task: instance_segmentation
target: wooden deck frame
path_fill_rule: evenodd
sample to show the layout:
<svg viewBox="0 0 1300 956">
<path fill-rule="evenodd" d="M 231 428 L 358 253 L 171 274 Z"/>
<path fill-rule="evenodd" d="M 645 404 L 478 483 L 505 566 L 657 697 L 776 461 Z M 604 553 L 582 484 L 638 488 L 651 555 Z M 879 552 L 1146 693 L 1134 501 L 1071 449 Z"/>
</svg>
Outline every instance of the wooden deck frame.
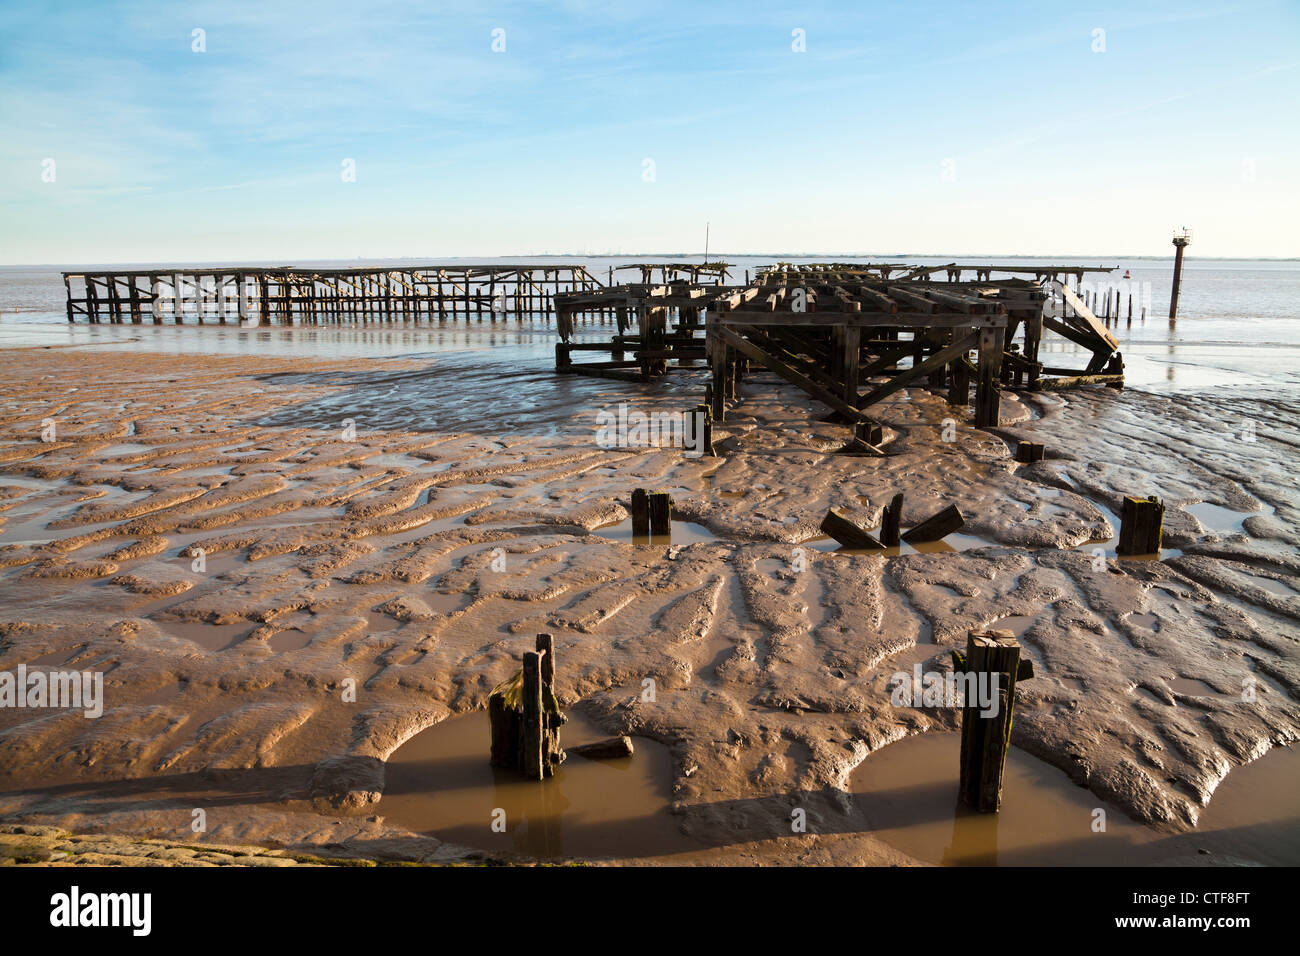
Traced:
<svg viewBox="0 0 1300 956">
<path fill-rule="evenodd" d="M 999 425 L 999 390 L 1005 386 L 1048 388 L 1087 383 L 1122 384 L 1122 364 L 1114 336 L 1061 282 L 1055 288 L 1076 312 L 1056 320 L 1043 316 L 1047 292 L 1037 283 L 1022 279 L 936 282 L 929 278 L 890 279 L 897 266 L 890 263 L 875 277 L 863 268 L 832 267 L 763 273 L 752 288 L 717 297 L 707 325 L 713 380 L 711 389 L 712 411 L 716 421 L 724 421 L 728 403 L 736 398 L 736 380 L 746 363 L 756 362 L 830 407 L 842 422 L 866 421 L 866 409 L 901 389 L 922 382 L 955 405 L 972 404 L 975 427 L 990 428 Z M 1094 353 L 1086 370 L 1044 369 L 1037 356 L 1045 329 L 1058 332 Z M 1082 275 L 1091 268 L 1059 267 L 1068 274 Z M 1011 342 L 1023 325 L 1024 346 Z M 870 378 L 886 377 L 861 391 Z M 898 364 L 910 356 L 911 366 L 899 369 Z M 1061 379 L 1045 378 L 1046 373 L 1063 375 Z"/>
<path fill-rule="evenodd" d="M 275 325 L 407 321 L 441 321 L 550 315 L 555 295 L 587 292 L 604 287 L 583 265 L 471 264 L 336 269 L 232 267 L 64 272 L 68 321 L 121 323 L 162 322 Z"/>
</svg>

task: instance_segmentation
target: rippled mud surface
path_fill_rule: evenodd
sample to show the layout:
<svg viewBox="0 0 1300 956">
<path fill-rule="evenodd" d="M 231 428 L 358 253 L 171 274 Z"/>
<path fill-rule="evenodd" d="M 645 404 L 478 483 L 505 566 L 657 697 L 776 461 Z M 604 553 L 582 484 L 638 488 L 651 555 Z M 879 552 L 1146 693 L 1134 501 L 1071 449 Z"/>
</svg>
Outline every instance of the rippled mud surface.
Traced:
<svg viewBox="0 0 1300 956">
<path fill-rule="evenodd" d="M 665 807 L 682 842 L 585 855 L 709 862 L 907 862 L 927 854 L 867 815 L 853 785 L 884 747 L 923 732 L 955 730 L 960 715 L 950 707 L 894 706 L 893 675 L 946 668 L 970 628 L 1004 623 L 1018 634 L 1038 676 L 1020 685 L 1013 743 L 1085 798 L 1145 833 L 1192 833 L 1237 769 L 1300 737 L 1300 509 L 1293 472 L 1300 440 L 1294 396 L 1220 392 L 1172 397 L 1096 388 L 1040 397 L 1006 392 L 998 433 L 973 431 L 967 413 L 918 387 L 878 407 L 889 454 L 879 459 L 834 455 L 848 435 L 796 392 L 759 375 L 743 384 L 746 401 L 714 433 L 721 458 L 689 458 L 677 449 L 601 448 L 594 439 L 600 409 L 689 410 L 700 399 L 702 378 L 687 373 L 658 388 L 552 375 L 540 353 L 504 343 L 489 363 L 469 352 L 347 360 L 10 349 L 0 359 L 0 669 L 79 669 L 104 673 L 104 716 L 0 707 L 0 818 L 157 836 L 189 833 L 194 807 L 206 809 L 207 837 L 430 859 L 493 842 L 384 809 L 399 747 L 438 723 L 480 710 L 540 630 L 555 634 L 562 701 L 581 705 L 593 733 L 626 733 L 661 746 L 664 759 L 644 780 L 642 797 Z M 955 503 L 968 518 L 951 550 L 879 556 L 831 553 L 817 526 L 832 506 L 871 526 L 897 490 L 909 525 Z M 1114 517 L 1123 494 L 1159 494 L 1167 503 L 1165 549 L 1157 560 L 1116 560 Z M 635 487 L 671 492 L 676 520 L 670 541 L 631 539 L 626 506 Z M 1045 461 L 1018 466 L 1007 449 L 1022 437 L 1046 443 Z M 1174 862 L 1198 862 L 1189 843 L 1164 844 Z"/>
</svg>

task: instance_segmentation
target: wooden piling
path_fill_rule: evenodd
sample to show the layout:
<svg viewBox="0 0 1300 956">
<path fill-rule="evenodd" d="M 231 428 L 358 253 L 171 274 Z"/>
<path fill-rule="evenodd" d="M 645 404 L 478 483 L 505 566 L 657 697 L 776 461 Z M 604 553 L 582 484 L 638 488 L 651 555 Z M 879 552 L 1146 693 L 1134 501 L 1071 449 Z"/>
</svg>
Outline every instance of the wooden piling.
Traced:
<svg viewBox="0 0 1300 956">
<path fill-rule="evenodd" d="M 982 812 L 997 812 L 1000 808 L 1003 778 L 1012 725 L 1017 681 L 1033 677 L 1032 662 L 1020 658 L 1021 648 L 1011 632 L 1003 630 L 973 630 L 968 633 L 966 655 L 953 652 L 954 672 L 962 676 L 967 692 L 962 704 L 962 731 L 959 786 L 959 798 L 962 803 Z M 987 690 L 988 708 L 982 707 L 976 690 Z"/>
<path fill-rule="evenodd" d="M 1125 496 L 1121 505 L 1121 526 L 1119 539 L 1116 550 L 1118 554 L 1138 555 L 1149 554 L 1158 554 L 1161 548 L 1164 505 L 1156 495 L 1143 498 Z"/>
<path fill-rule="evenodd" d="M 634 536 L 648 536 L 650 532 L 650 495 L 644 488 L 633 489 L 631 500 L 631 508 L 632 530 Z"/>
<path fill-rule="evenodd" d="M 700 417 L 696 420 L 702 423 L 701 431 L 697 434 L 698 450 L 705 456 L 716 457 L 716 452 L 713 445 L 712 430 L 712 416 L 710 406 L 706 403 L 702 403 L 695 406 L 695 414 Z"/>
<path fill-rule="evenodd" d="M 979 346 L 975 414 L 975 428 L 997 427 L 1000 420 L 1000 392 L 998 386 L 998 377 L 1002 363 L 1004 330 L 1000 328 L 984 328 L 979 330 Z"/>
<path fill-rule="evenodd" d="M 898 547 L 900 543 L 900 526 L 903 501 L 903 493 L 896 493 L 882 512 L 882 522 L 880 530 L 880 543 L 886 547 Z"/>
<path fill-rule="evenodd" d="M 671 496 L 663 491 L 649 494 L 649 514 L 650 534 L 655 535 L 671 535 Z"/>
<path fill-rule="evenodd" d="M 528 652 L 523 655 L 523 687 L 521 700 L 523 709 L 521 735 L 521 770 L 527 778 L 540 780 L 544 778 L 543 747 L 544 728 L 543 723 L 541 669 L 541 656 L 536 652 Z"/>
<path fill-rule="evenodd" d="M 1043 444 L 1026 441 L 1020 441 L 1017 446 L 1015 460 L 1020 463 L 1031 463 L 1043 460 L 1045 452 L 1045 448 Z"/>
</svg>

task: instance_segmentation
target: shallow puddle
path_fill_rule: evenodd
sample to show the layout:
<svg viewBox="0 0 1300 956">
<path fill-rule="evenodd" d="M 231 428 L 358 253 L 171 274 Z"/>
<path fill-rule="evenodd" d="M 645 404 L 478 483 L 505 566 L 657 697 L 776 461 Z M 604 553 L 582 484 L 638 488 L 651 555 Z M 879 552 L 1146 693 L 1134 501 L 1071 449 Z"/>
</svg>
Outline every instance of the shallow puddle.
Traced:
<svg viewBox="0 0 1300 956">
<path fill-rule="evenodd" d="M 899 546 L 876 550 L 846 548 L 834 539 L 824 534 L 800 541 L 800 546 L 811 547 L 824 553 L 838 555 L 871 555 L 888 557 L 911 554 L 926 554 L 949 553 L 980 548 L 1000 546 L 997 542 L 972 535 L 952 533 L 937 541 L 909 543 L 903 540 Z M 879 525 L 867 530 L 874 536 L 878 535 Z M 904 526 L 902 530 L 906 531 L 908 526 Z"/>
<path fill-rule="evenodd" d="M 635 857 L 698 849 L 701 845 L 684 836 L 670 811 L 672 763 L 667 747 L 641 737 L 634 738 L 635 755 L 623 760 L 599 761 L 570 756 L 552 778 L 539 782 L 489 764 L 489 722 L 485 710 L 442 721 L 406 742 L 388 759 L 384 795 L 376 811 L 393 823 L 461 845 L 494 852 L 514 852 L 536 857 Z M 561 744 L 568 747 L 609 737 L 580 712 L 568 711 L 569 722 L 561 730 Z M 493 814 L 500 809 L 505 811 L 504 832 L 493 832 Z"/>
<path fill-rule="evenodd" d="M 1244 512 L 1205 502 L 1182 506 L 1183 510 L 1194 516 L 1207 531 L 1214 533 L 1245 533 L 1241 525 L 1248 518 L 1265 514 L 1265 511 Z"/>
<path fill-rule="evenodd" d="M 960 742 L 960 733 L 915 735 L 872 754 L 852 775 L 850 786 L 873 834 L 921 861 L 952 865 L 1144 865 L 1177 856 L 1184 862 L 1202 848 L 1211 850 L 1211 860 L 1230 856 L 1270 865 L 1300 864 L 1300 805 L 1294 797 L 1300 788 L 1300 748 L 1275 749 L 1251 764 L 1233 769 L 1218 789 L 1195 832 L 1171 836 L 1142 825 L 1082 787 L 1075 786 L 1063 772 L 1013 746 L 1008 755 L 1001 812 L 985 815 L 957 806 Z M 1097 809 L 1105 810 L 1105 832 L 1093 831 Z"/>
<path fill-rule="evenodd" d="M 1202 680 L 1184 677 L 1177 677 L 1168 681 L 1169 686 L 1175 693 L 1192 697 L 1211 697 L 1222 696 L 1212 686 Z"/>
<path fill-rule="evenodd" d="M 718 536 L 708 528 L 698 523 L 675 519 L 670 522 L 670 535 L 633 535 L 632 522 L 630 517 L 620 522 L 593 529 L 593 534 L 625 543 L 640 545 L 664 545 L 673 544 L 682 545 L 703 542 L 719 542 Z"/>
<path fill-rule="evenodd" d="M 256 624 L 243 620 L 229 624 L 214 624 L 203 622 L 161 621 L 155 621 L 160 630 L 172 636 L 188 640 L 210 651 L 221 651 L 231 647 L 245 638 L 256 628 Z"/>
</svg>

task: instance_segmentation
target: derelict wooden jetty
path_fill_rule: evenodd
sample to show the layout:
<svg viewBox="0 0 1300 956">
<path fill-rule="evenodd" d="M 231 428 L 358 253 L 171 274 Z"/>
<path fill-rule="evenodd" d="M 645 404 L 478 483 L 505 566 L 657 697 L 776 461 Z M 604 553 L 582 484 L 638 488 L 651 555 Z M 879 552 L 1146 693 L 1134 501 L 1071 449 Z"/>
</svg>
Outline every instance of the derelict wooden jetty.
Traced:
<svg viewBox="0 0 1300 956">
<path fill-rule="evenodd" d="M 998 425 L 998 389 L 1005 385 L 1038 390 L 1081 384 L 1123 385 L 1123 367 L 1117 340 L 1076 291 L 1086 273 L 1111 271 L 1105 267 L 961 265 L 919 266 L 896 263 L 825 263 L 770 266 L 744 287 L 679 280 L 656 285 L 636 283 L 556 296 L 558 372 L 649 379 L 708 360 L 712 374 L 710 403 L 714 421 L 724 421 L 728 404 L 737 401 L 737 382 L 755 365 L 763 367 L 825 404 L 845 423 L 871 426 L 866 409 L 899 390 L 917 383 L 945 392 L 951 405 L 973 404 L 978 428 Z M 1040 346 L 1046 333 L 1056 333 L 1091 354 L 1084 368 L 1053 366 L 1040 361 Z M 573 316 L 613 307 L 618 333 L 606 340 L 576 341 Z M 576 362 L 573 352 L 609 351 L 609 360 Z"/>
<path fill-rule="evenodd" d="M 472 264 L 324 269 L 305 267 L 224 267 L 64 273 L 68 321 L 237 324 L 247 326 L 439 321 L 555 315 L 557 371 L 649 381 L 665 373 L 709 366 L 712 378 L 708 400 L 715 421 L 723 421 L 741 375 L 760 365 L 827 405 L 844 422 L 869 427 L 868 407 L 915 382 L 944 391 L 953 405 L 974 404 L 977 427 L 996 425 L 998 387 L 1054 388 L 1078 384 L 1122 385 L 1123 367 L 1117 340 L 1080 294 L 1083 276 L 1109 268 L 1080 266 L 854 263 L 774 264 L 741 284 L 726 285 L 730 269 L 726 262 L 629 263 L 610 269 L 605 283 L 579 264 Z M 1057 334 L 1091 354 L 1084 368 L 1055 367 L 1039 360 L 1040 345 L 1046 333 Z M 612 321 L 613 336 L 576 335 L 578 324 Z M 641 281 L 614 285 L 615 271 L 636 271 Z M 578 361 L 577 354 L 608 352 L 608 359 Z"/>
<path fill-rule="evenodd" d="M 67 297 L 67 320 L 83 319 L 93 323 L 206 323 L 256 325 L 437 321 L 550 314 L 556 294 L 588 291 L 603 286 L 583 265 L 467 264 L 329 269 L 290 266 L 267 268 L 229 266 L 171 270 L 119 270 L 63 273 Z"/>
</svg>

